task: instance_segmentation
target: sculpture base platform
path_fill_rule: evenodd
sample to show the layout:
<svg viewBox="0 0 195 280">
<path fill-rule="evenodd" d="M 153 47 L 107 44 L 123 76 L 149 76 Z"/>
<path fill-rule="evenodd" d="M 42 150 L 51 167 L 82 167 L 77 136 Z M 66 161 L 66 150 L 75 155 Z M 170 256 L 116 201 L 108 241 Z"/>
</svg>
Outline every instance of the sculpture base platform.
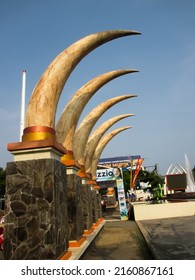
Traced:
<svg viewBox="0 0 195 280">
<path fill-rule="evenodd" d="M 39 140 L 35 141 L 23 142 L 9 143 L 7 146 L 8 151 L 10 151 L 14 156 L 14 161 L 34 160 L 35 159 L 46 159 L 51 158 L 56 160 L 61 161 L 61 157 L 66 153 L 66 149 L 59 143 L 57 142 L 55 138 L 49 138 L 51 139 Z"/>
</svg>

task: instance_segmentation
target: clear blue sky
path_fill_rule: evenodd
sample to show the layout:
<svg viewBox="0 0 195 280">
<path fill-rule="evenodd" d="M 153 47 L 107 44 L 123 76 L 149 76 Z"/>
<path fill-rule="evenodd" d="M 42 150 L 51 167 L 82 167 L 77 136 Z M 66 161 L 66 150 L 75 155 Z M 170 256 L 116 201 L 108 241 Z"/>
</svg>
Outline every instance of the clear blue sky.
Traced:
<svg viewBox="0 0 195 280">
<path fill-rule="evenodd" d="M 102 153 L 102 157 L 139 154 L 145 159 L 144 166 L 158 164 L 160 174 L 165 174 L 171 163 L 178 163 L 184 166 L 184 154 L 187 154 L 192 168 L 195 163 L 195 131 L 193 125 L 195 117 L 195 0 L 73 0 L 69 1 L 65 0 L 7 0 L 0 3 L 0 93 L 1 97 L 0 108 L 0 123 L 1 129 L 0 152 L 0 166 L 5 168 L 6 162 L 14 160 L 12 156 L 7 150 L 7 143 L 19 141 L 20 111 L 22 80 L 22 70 L 26 68 L 27 74 L 26 101 L 27 105 L 33 89 L 41 75 L 51 61 L 64 49 L 84 36 L 101 31 L 116 29 L 130 29 L 140 31 L 142 36 L 129 36 L 112 41 L 98 48 L 82 60 L 72 73 L 65 86 L 58 105 L 57 120 L 71 96 L 83 85 L 95 76 L 112 70 L 132 68 L 139 69 L 139 73 L 130 74 L 116 79 L 99 90 L 87 105 L 82 117 L 92 110 L 96 105 L 110 98 L 120 95 L 132 93 L 137 94 L 137 98 L 126 100 L 109 109 L 100 119 L 97 126 L 111 117 L 125 113 L 132 113 L 136 116 L 122 120 L 113 126 L 111 130 L 126 125 L 130 125 L 134 127 L 119 134 L 111 140 Z"/>
</svg>

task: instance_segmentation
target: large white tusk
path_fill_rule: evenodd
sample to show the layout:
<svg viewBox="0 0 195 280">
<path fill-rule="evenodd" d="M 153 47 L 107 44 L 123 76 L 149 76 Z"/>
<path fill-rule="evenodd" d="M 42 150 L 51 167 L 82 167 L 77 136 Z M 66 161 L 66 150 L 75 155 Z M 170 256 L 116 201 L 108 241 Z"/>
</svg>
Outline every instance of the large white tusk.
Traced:
<svg viewBox="0 0 195 280">
<path fill-rule="evenodd" d="M 49 127 L 54 128 L 55 124 L 55 118 L 57 107 L 58 102 L 63 88 L 69 76 L 78 63 L 89 53 L 101 45 L 114 39 L 125 36 L 141 34 L 140 32 L 129 30 L 110 30 L 89 35 L 81 39 L 74 43 L 59 54 L 48 67 L 43 74 L 34 89 L 31 96 L 27 109 L 25 127 L 36 126 L 45 126 Z"/>
<path fill-rule="evenodd" d="M 96 180 L 96 172 L 99 159 L 105 147 L 112 138 L 119 133 L 127 129 L 132 128 L 129 126 L 124 126 L 126 127 L 119 128 L 112 131 L 103 137 L 102 138 L 99 142 L 94 154 L 91 168 L 92 180 Z"/>
<path fill-rule="evenodd" d="M 122 101 L 133 97 L 136 97 L 136 95 L 125 95 L 121 96 L 115 97 L 105 101 L 97 106 L 85 117 L 76 131 L 75 136 L 74 134 L 73 151 L 74 157 L 77 162 L 81 165 L 84 165 L 84 154 L 86 147 L 87 142 L 91 131 L 95 124 L 104 112 L 108 110 L 109 108 Z"/>
<path fill-rule="evenodd" d="M 103 86 L 112 80 L 124 75 L 131 73 L 138 72 L 137 70 L 131 69 L 127 69 L 123 70 L 116 70 L 105 73 L 97 76 L 81 87 L 72 97 L 65 107 L 56 126 L 56 137 L 58 142 L 62 144 L 68 150 L 73 150 L 73 140 L 76 128 L 81 114 L 83 110 L 87 103 L 98 90 Z"/>
<path fill-rule="evenodd" d="M 87 173 L 91 173 L 91 164 L 95 150 L 98 144 L 98 143 L 107 130 L 113 125 L 117 122 L 125 118 L 130 117 L 135 115 L 133 114 L 124 114 L 122 115 L 116 116 L 106 121 L 97 128 L 92 134 L 89 138 L 87 142 L 86 148 L 84 156 L 85 157 L 84 161 L 85 171 Z"/>
</svg>

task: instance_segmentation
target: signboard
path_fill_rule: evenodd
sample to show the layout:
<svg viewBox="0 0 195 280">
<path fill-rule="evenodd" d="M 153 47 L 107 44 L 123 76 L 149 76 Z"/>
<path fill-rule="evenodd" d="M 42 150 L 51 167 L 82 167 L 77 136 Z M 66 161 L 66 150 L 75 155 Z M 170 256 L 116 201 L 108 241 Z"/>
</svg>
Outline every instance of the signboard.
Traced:
<svg viewBox="0 0 195 280">
<path fill-rule="evenodd" d="M 168 188 L 168 189 L 173 190 L 185 190 L 187 185 L 186 173 L 185 175 L 185 173 L 183 174 L 178 174 L 166 175 L 166 184 Z"/>
<path fill-rule="evenodd" d="M 101 188 L 115 188 L 116 186 L 116 181 L 114 180 L 110 180 L 112 181 L 100 181 L 98 182 L 98 186 Z"/>
<path fill-rule="evenodd" d="M 122 170 L 120 168 L 116 167 L 112 168 L 106 169 L 98 169 L 96 173 L 96 180 L 97 182 L 102 181 L 108 181 L 122 179 Z"/>
<path fill-rule="evenodd" d="M 122 174 L 122 169 L 117 167 L 113 167 L 115 168 L 103 169 L 98 169 L 96 175 L 96 181 L 98 182 L 115 181 L 116 183 L 117 188 L 119 205 L 121 220 L 128 220 L 127 212 L 126 199 L 125 195 L 123 179 Z"/>
<path fill-rule="evenodd" d="M 139 155 L 135 155 L 133 156 L 125 156 L 115 157 L 107 158 L 103 158 L 99 160 L 98 165 L 107 167 L 108 168 L 114 167 L 125 168 L 129 169 L 132 162 L 134 167 L 137 163 L 137 160 L 141 158 L 141 156 Z"/>
<path fill-rule="evenodd" d="M 119 205 L 121 220 L 128 220 L 128 213 L 126 204 L 126 200 L 123 181 L 121 178 L 120 180 L 116 180 L 118 196 Z"/>
</svg>

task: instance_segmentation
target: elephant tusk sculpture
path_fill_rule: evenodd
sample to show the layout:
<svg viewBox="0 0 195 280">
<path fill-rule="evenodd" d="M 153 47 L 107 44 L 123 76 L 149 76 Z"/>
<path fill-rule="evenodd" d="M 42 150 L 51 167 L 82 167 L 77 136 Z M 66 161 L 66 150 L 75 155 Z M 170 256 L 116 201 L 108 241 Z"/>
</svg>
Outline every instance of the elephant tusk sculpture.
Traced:
<svg viewBox="0 0 195 280">
<path fill-rule="evenodd" d="M 57 123 L 56 128 L 56 137 L 58 142 L 62 144 L 67 150 L 72 151 L 73 149 L 73 140 L 77 125 L 81 114 L 84 108 L 87 103 L 96 92 L 104 85 L 110 81 L 118 77 L 131 73 L 138 72 L 138 70 L 130 69 L 124 70 L 116 70 L 105 73 L 98 76 L 94 78 L 80 88 L 72 97 L 65 107 Z"/>
<path fill-rule="evenodd" d="M 76 161 L 77 162 L 81 165 L 83 166 L 84 164 L 84 154 L 86 147 L 87 142 L 91 131 L 95 124 L 103 113 L 111 107 L 117 103 L 130 98 L 138 96 L 136 95 L 125 95 L 121 96 L 115 97 L 105 101 L 97 106 L 85 117 L 76 131 L 75 136 L 74 134 L 73 151 L 74 157 Z"/>
<path fill-rule="evenodd" d="M 127 129 L 132 128 L 131 126 L 126 126 L 114 130 L 109 133 L 103 137 L 102 138 L 99 142 L 96 148 L 93 158 L 91 168 L 92 180 L 96 181 L 96 172 L 99 159 L 105 147 L 111 139 L 119 133 Z"/>
<path fill-rule="evenodd" d="M 130 117 L 135 115 L 133 114 L 124 114 L 122 115 L 116 116 L 112 118 L 111 118 L 99 126 L 92 134 L 89 138 L 87 142 L 87 143 L 84 155 L 85 159 L 84 160 L 85 172 L 87 173 L 91 173 L 91 164 L 95 150 L 98 144 L 98 143 L 108 129 L 117 122 L 125 118 Z"/>
<path fill-rule="evenodd" d="M 47 68 L 41 77 L 34 89 L 31 96 L 28 106 L 26 115 L 25 128 L 29 127 L 40 126 L 52 128 L 54 129 L 55 125 L 55 118 L 56 114 L 57 106 L 61 93 L 66 82 L 71 73 L 78 63 L 88 54 L 95 49 L 103 44 L 115 39 L 126 36 L 133 35 L 137 35 L 142 33 L 130 30 L 110 30 L 108 31 L 100 32 L 93 34 L 87 36 L 79 40 L 71 45 L 59 54 L 51 63 Z"/>
</svg>

